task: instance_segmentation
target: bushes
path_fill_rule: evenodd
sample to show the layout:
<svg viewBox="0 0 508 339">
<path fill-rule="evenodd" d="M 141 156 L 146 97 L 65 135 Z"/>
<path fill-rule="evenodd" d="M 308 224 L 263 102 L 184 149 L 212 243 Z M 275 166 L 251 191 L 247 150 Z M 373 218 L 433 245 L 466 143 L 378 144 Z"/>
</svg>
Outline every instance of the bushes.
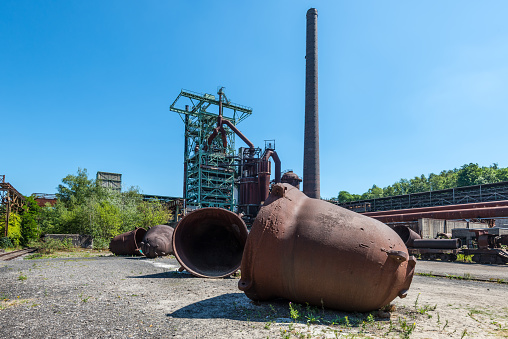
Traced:
<svg viewBox="0 0 508 339">
<path fill-rule="evenodd" d="M 95 250 L 99 250 L 108 249 L 109 247 L 110 239 L 100 238 L 95 238 L 93 241 L 93 249 Z"/>
<path fill-rule="evenodd" d="M 0 239 L 0 248 L 10 248 L 14 247 L 14 246 L 9 237 L 3 237 L 1 238 Z"/>
<path fill-rule="evenodd" d="M 37 222 L 37 216 L 40 212 L 40 208 L 33 197 L 27 197 L 26 199 L 24 212 L 21 217 L 21 245 L 25 246 L 32 240 L 38 239 L 40 236 L 40 229 Z"/>
<path fill-rule="evenodd" d="M 66 239 L 60 240 L 48 238 L 49 239 L 43 240 L 32 241 L 29 243 L 29 247 L 37 249 L 39 253 L 46 254 L 51 254 L 57 251 L 69 251 L 75 248 L 70 239 Z"/>
<path fill-rule="evenodd" d="M 9 220 L 9 224 L 7 237 L 9 238 L 14 248 L 15 247 L 19 246 L 22 238 L 21 231 L 21 218 L 18 214 L 14 213 L 10 213 Z M 5 214 L 0 219 L 0 235 L 5 235 Z"/>
<path fill-rule="evenodd" d="M 52 207 L 44 207 L 39 214 L 39 223 L 44 234 L 67 234 L 71 233 L 91 235 L 94 239 L 94 246 L 106 248 L 111 238 L 119 234 L 130 231 L 137 227 L 149 227 L 159 224 L 165 224 L 171 217 L 170 212 L 158 201 L 145 202 L 136 189 L 131 188 L 124 192 L 119 192 L 104 188 L 92 180 L 88 179 L 86 171 L 79 169 L 77 175 L 68 175 L 62 180 L 63 184 L 59 185 L 58 202 Z"/>
</svg>

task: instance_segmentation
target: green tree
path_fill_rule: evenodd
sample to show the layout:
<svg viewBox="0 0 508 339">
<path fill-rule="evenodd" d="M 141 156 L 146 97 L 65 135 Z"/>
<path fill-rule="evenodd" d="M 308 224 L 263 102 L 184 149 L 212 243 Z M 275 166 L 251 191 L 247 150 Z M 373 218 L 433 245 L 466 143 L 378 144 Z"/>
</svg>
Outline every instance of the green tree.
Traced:
<svg viewBox="0 0 508 339">
<path fill-rule="evenodd" d="M 53 207 L 47 206 L 41 211 L 40 225 L 44 233 L 71 233 L 88 234 L 97 239 L 107 240 L 118 234 L 126 232 L 138 227 L 149 227 L 169 222 L 171 215 L 167 208 L 158 201 L 147 202 L 143 201 L 138 189 L 132 187 L 122 193 L 99 186 L 95 180 L 89 179 L 86 170 L 78 169 L 77 175 L 68 175 L 62 180 L 62 184 L 58 186 L 57 202 Z"/>
<path fill-rule="evenodd" d="M 35 240 L 39 238 L 41 232 L 37 222 L 37 219 L 41 209 L 33 197 L 31 196 L 25 198 L 24 210 L 21 216 L 21 245 L 26 246 L 31 240 Z"/>
<path fill-rule="evenodd" d="M 361 196 L 361 199 L 364 200 L 379 198 L 383 197 L 383 188 L 381 188 L 375 185 L 373 185 L 368 191 Z"/>
<path fill-rule="evenodd" d="M 481 168 L 475 163 L 471 163 L 467 165 L 463 165 L 460 169 L 457 174 L 457 186 L 459 187 L 468 186 L 487 183 L 483 176 L 483 172 Z"/>
<path fill-rule="evenodd" d="M 14 246 L 19 246 L 22 238 L 21 231 L 21 217 L 17 213 L 11 212 L 9 215 L 9 221 L 7 237 L 9 238 Z M 3 237 L 5 233 L 6 216 L 7 215 L 3 214 L 0 219 L 0 237 Z"/>
<path fill-rule="evenodd" d="M 78 168 L 78 172 L 77 175 L 68 175 L 62 179 L 62 184 L 59 184 L 57 190 L 58 190 L 57 197 L 67 208 L 86 203 L 86 200 L 93 196 L 95 194 L 99 193 L 100 187 L 93 179 L 88 179 L 88 174 L 86 169 Z"/>
</svg>

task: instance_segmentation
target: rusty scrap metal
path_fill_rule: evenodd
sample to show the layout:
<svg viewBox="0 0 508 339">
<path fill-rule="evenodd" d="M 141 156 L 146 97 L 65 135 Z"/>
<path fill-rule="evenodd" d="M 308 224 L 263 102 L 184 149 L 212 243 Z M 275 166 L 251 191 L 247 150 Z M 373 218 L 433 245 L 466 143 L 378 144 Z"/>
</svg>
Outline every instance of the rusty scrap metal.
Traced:
<svg viewBox="0 0 508 339">
<path fill-rule="evenodd" d="M 363 312 L 375 310 L 388 304 L 396 297 L 405 297 L 412 281 L 416 259 L 409 255 L 406 247 L 399 236 L 389 227 L 377 221 L 321 200 L 309 198 L 295 187 L 288 184 L 275 184 L 270 195 L 256 217 L 246 244 L 242 261 L 241 272 L 242 276 L 238 286 L 251 299 L 258 301 L 281 297 L 296 302 L 348 311 L 356 311 Z"/>
<path fill-rule="evenodd" d="M 417 233 L 412 230 L 408 227 L 403 225 L 393 226 L 393 230 L 400 236 L 404 243 L 407 247 L 412 247 L 414 240 L 419 239 L 421 239 L 421 236 Z"/>
<path fill-rule="evenodd" d="M 413 240 L 413 245 L 410 247 L 418 248 L 422 248 L 445 249 L 457 249 L 461 247 L 461 240 L 457 238 L 453 239 L 417 239 Z"/>
<path fill-rule="evenodd" d="M 382 211 L 366 212 L 361 214 L 371 217 L 402 214 L 417 213 L 432 212 L 450 210 L 472 209 L 479 208 L 497 207 L 504 206 L 508 206 L 508 200 L 502 200 L 500 201 L 495 201 L 475 203 L 470 203 L 450 205 L 436 206 L 425 207 L 405 209 L 392 210 Z"/>
<path fill-rule="evenodd" d="M 167 225 L 157 225 L 150 228 L 146 233 L 140 245 L 141 250 L 143 255 L 149 258 L 155 258 L 155 257 L 168 255 L 173 253 L 172 241 L 174 229 Z"/>
<path fill-rule="evenodd" d="M 446 210 L 415 213 L 409 213 L 375 216 L 370 216 L 384 223 L 395 222 L 401 222 L 414 221 L 423 218 L 442 219 L 446 220 L 461 219 L 485 218 L 508 217 L 508 206 L 501 206 L 499 207 L 473 208 L 466 209 Z"/>
<path fill-rule="evenodd" d="M 112 239 L 109 245 L 109 250 L 116 255 L 141 255 L 139 245 L 143 239 L 147 231 L 143 228 L 136 228 L 136 229 L 116 236 Z"/>
<path fill-rule="evenodd" d="M 173 248 L 175 256 L 184 269 L 196 276 L 210 278 L 220 278 L 228 276 L 236 272 L 240 266 L 244 247 L 248 233 L 246 225 L 238 215 L 228 210 L 214 207 L 209 207 L 192 211 L 180 220 L 173 232 Z"/>
</svg>

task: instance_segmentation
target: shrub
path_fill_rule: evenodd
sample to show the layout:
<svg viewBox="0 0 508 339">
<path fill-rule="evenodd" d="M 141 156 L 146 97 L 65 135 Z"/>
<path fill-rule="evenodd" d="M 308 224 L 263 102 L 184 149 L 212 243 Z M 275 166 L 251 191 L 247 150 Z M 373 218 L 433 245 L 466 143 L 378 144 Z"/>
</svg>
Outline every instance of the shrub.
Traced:
<svg viewBox="0 0 508 339">
<path fill-rule="evenodd" d="M 93 243 L 93 249 L 97 250 L 108 249 L 109 247 L 110 240 L 105 238 L 94 238 Z"/>
<path fill-rule="evenodd" d="M 31 241 L 29 244 L 30 247 L 37 249 L 39 253 L 46 254 L 51 254 L 57 251 L 69 251 L 75 248 L 70 239 L 58 240 L 49 238 L 45 240 Z"/>
<path fill-rule="evenodd" d="M 14 213 L 10 213 L 9 220 L 9 224 L 7 237 L 9 238 L 12 243 L 13 247 L 19 246 L 22 237 L 21 234 L 21 218 L 18 214 Z M 5 234 L 5 214 L 0 220 L 0 234 Z"/>
<path fill-rule="evenodd" d="M 8 237 L 4 237 L 0 238 L 0 248 L 9 248 L 14 247 L 12 242 L 10 238 Z"/>
</svg>

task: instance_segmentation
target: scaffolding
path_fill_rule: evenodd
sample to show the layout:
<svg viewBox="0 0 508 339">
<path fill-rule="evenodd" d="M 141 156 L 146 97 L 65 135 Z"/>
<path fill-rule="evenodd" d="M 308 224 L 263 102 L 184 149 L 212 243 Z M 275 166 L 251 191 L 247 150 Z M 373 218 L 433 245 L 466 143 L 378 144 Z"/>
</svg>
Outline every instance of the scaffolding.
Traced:
<svg viewBox="0 0 508 339">
<path fill-rule="evenodd" d="M 25 201 L 25 197 L 21 194 L 9 183 L 5 181 L 5 175 L 0 175 L 0 219 L 4 219 L 5 223 L 4 235 L 3 236 L 7 237 L 10 217 L 11 212 L 20 213 L 23 209 L 23 205 Z M 5 215 L 5 217 L 2 216 Z"/>
<path fill-rule="evenodd" d="M 184 158 L 184 181 L 183 196 L 186 208 L 191 209 L 207 207 L 220 207 L 233 211 L 235 206 L 235 178 L 236 174 L 235 133 L 227 126 L 223 127 L 225 132 L 222 138 L 214 138 L 208 147 L 208 139 L 216 127 L 219 114 L 219 106 L 222 106 L 222 119 L 227 120 L 235 126 L 252 114 L 252 108 L 232 103 L 227 99 L 221 87 L 218 92 L 219 98 L 214 95 L 197 93 L 186 90 L 182 90 L 170 107 L 170 111 L 178 113 L 185 125 Z"/>
</svg>

